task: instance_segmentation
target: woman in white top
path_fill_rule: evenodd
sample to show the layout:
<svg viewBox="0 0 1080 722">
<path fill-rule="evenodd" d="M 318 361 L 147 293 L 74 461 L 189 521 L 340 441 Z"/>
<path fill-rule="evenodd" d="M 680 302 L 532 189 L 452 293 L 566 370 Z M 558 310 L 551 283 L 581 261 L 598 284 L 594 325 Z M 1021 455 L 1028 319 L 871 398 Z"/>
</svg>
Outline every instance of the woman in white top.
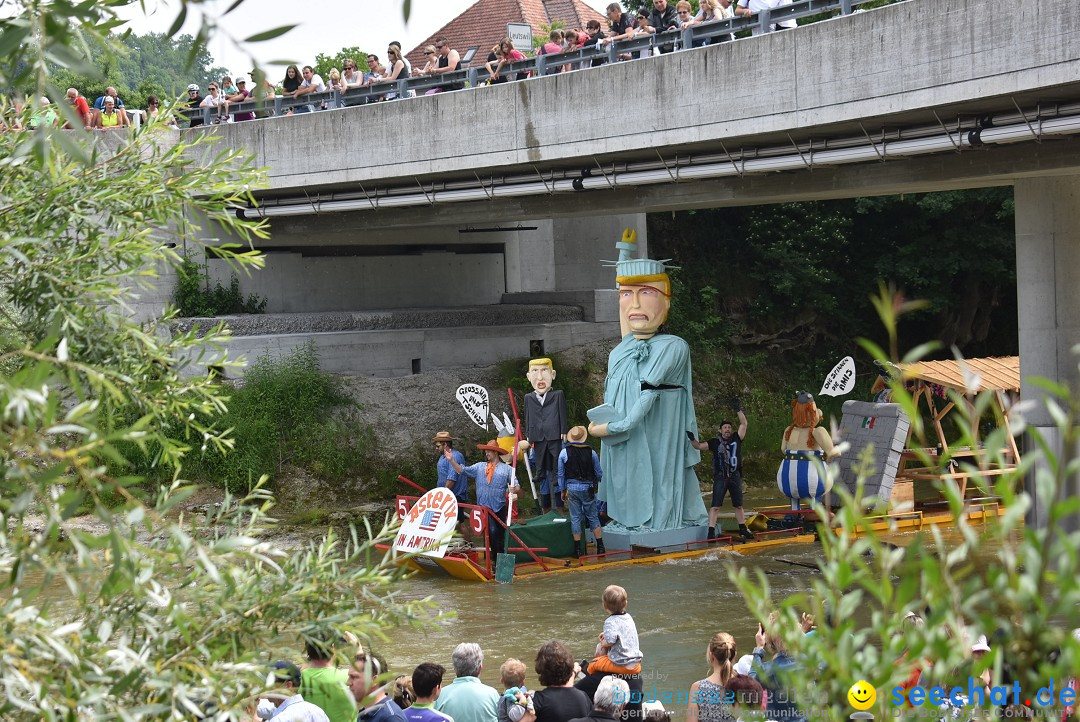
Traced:
<svg viewBox="0 0 1080 722">
<path fill-rule="evenodd" d="M 228 117 L 227 113 L 228 103 L 220 92 L 218 84 L 211 82 L 208 87 L 209 93 L 200 104 L 200 107 L 209 107 L 218 109 L 218 117 L 214 122 L 221 123 L 228 122 Z M 226 114 L 222 115 L 223 107 Z"/>
</svg>

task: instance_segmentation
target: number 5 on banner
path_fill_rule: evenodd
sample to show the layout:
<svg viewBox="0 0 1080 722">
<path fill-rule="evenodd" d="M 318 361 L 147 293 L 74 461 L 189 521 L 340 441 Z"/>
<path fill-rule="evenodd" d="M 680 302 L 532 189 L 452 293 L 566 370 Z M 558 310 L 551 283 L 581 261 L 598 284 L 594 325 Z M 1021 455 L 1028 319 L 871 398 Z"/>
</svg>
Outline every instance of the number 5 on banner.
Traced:
<svg viewBox="0 0 1080 722">
<path fill-rule="evenodd" d="M 408 510 L 408 500 L 404 498 L 400 497 L 397 500 L 397 509 L 396 509 L 399 521 L 404 519 Z"/>
</svg>

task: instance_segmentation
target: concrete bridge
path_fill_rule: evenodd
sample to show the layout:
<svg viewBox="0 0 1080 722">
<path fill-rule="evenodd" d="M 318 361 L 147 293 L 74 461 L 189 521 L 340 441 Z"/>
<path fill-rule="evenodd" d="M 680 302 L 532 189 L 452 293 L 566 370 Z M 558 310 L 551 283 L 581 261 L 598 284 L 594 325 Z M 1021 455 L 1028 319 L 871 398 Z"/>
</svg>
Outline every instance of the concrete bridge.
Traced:
<svg viewBox="0 0 1080 722">
<path fill-rule="evenodd" d="M 579 330 L 546 348 L 555 351 L 568 338 L 615 336 L 610 274 L 599 266 L 623 224 L 644 229 L 643 212 L 1005 185 L 1015 186 L 1021 371 L 1078 385 L 1077 362 L 1070 349 L 1080 340 L 1080 140 L 1073 137 L 1080 129 L 1080 1 L 1021 0 L 1006 11 L 994 0 L 915 0 L 786 31 L 657 57 L 427 97 L 217 127 L 211 130 L 225 147 L 250 147 L 269 172 L 269 188 L 258 193 L 258 206 L 242 212 L 271 219 L 268 270 L 243 286 L 270 297 L 270 310 L 282 312 L 360 310 L 375 307 L 533 303 L 575 304 L 583 309 Z M 527 342 L 551 338 L 551 326 L 515 329 L 504 355 L 525 356 Z M 387 359 L 379 373 L 408 373 L 403 357 Z M 262 341 L 246 336 L 237 345 L 256 349 Z M 464 345 L 480 331 L 458 328 Z M 454 363 L 480 362 L 458 353 Z M 1027 399 L 1041 393 L 1025 385 Z"/>
</svg>

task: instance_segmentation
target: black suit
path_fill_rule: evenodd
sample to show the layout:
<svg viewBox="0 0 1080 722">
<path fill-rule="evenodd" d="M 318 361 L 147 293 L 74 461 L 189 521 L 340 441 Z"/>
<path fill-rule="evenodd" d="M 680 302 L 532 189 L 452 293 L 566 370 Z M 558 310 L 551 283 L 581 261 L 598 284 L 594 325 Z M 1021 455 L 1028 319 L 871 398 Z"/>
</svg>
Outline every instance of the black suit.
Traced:
<svg viewBox="0 0 1080 722">
<path fill-rule="evenodd" d="M 557 479 L 558 458 L 562 448 L 562 438 L 567 429 L 565 396 L 561 390 L 549 389 L 542 405 L 535 391 L 525 395 L 525 431 L 527 439 L 534 450 L 534 458 L 538 475 L 549 473 L 549 482 L 553 495 Z"/>
</svg>

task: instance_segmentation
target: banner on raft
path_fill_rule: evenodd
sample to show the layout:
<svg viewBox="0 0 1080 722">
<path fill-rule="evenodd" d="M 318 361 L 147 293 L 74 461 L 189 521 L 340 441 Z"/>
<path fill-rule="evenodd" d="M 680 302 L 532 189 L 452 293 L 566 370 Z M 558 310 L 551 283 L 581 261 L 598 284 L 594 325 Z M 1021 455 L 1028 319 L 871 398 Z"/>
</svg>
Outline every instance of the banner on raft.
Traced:
<svg viewBox="0 0 1080 722">
<path fill-rule="evenodd" d="M 458 507 L 457 500 L 452 491 L 439 487 L 428 491 L 406 512 L 393 546 L 394 551 L 419 554 L 440 558 L 444 556 L 457 523 Z"/>
</svg>

